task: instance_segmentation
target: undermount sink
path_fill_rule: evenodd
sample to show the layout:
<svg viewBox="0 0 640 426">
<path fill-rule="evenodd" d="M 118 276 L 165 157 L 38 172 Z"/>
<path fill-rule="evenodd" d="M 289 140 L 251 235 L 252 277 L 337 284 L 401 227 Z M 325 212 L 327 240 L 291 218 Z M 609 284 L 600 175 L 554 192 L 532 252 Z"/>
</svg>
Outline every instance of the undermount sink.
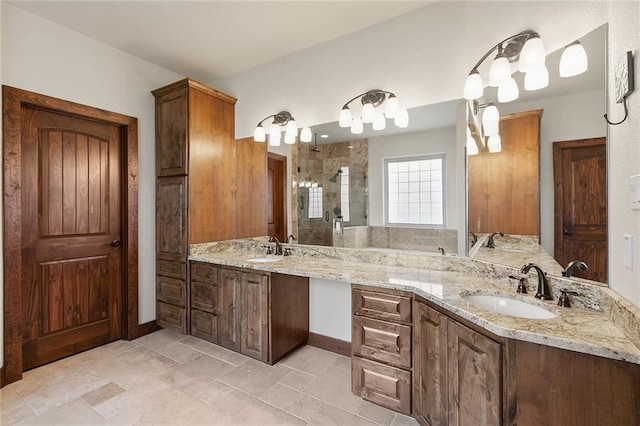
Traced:
<svg viewBox="0 0 640 426">
<path fill-rule="evenodd" d="M 468 294 L 461 296 L 463 300 L 474 306 L 494 312 L 517 317 L 533 319 L 550 319 L 557 316 L 554 312 L 537 305 L 520 300 L 498 295 L 482 294 Z"/>
<path fill-rule="evenodd" d="M 252 262 L 261 263 L 265 263 L 278 262 L 282 260 L 282 257 L 262 257 L 258 258 L 252 258 L 246 259 L 247 261 Z"/>
</svg>

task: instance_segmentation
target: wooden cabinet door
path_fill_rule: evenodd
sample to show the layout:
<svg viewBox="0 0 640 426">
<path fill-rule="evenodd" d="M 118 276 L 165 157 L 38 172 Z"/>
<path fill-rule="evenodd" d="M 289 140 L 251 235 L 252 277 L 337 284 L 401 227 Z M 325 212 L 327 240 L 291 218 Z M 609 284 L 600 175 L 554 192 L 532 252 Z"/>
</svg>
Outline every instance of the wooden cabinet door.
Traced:
<svg viewBox="0 0 640 426">
<path fill-rule="evenodd" d="M 159 259 L 186 262 L 187 252 L 186 219 L 187 215 L 186 200 L 186 177 L 171 177 L 158 179 L 156 187 L 156 254 Z"/>
<path fill-rule="evenodd" d="M 158 177 L 183 175 L 187 174 L 187 118 L 188 89 L 184 87 L 167 93 L 156 98 L 156 173 Z"/>
<path fill-rule="evenodd" d="M 268 275 L 253 273 L 242 273 L 241 298 L 241 346 L 240 353 L 262 361 L 267 362 L 269 353 L 268 348 L 268 311 L 269 307 L 268 302 L 268 282 L 269 278 Z"/>
<path fill-rule="evenodd" d="M 239 316 L 240 302 L 241 272 L 220 268 L 218 287 L 218 344 L 229 349 L 236 351 L 240 351 L 240 329 Z"/>
<path fill-rule="evenodd" d="M 413 343 L 414 359 L 413 381 L 414 393 L 413 401 L 414 407 L 414 415 L 421 424 L 432 426 L 447 425 L 447 318 L 436 311 L 419 302 L 414 302 L 414 339 Z"/>
<path fill-rule="evenodd" d="M 502 392 L 501 345 L 494 341 L 450 319 L 447 322 L 448 344 L 448 425 L 501 425 L 502 403 L 501 398 Z"/>
</svg>

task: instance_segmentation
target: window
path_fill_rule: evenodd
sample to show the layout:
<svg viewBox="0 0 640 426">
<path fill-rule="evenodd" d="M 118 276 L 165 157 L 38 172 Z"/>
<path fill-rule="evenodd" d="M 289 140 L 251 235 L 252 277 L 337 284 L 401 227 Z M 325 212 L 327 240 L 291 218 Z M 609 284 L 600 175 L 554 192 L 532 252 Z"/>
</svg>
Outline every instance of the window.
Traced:
<svg viewBox="0 0 640 426">
<path fill-rule="evenodd" d="M 387 217 L 386 221 L 387 225 L 440 226 L 444 226 L 444 166 L 445 154 L 437 155 L 390 159 L 385 159 L 385 196 Z"/>
<path fill-rule="evenodd" d="M 322 187 L 308 187 L 309 193 L 309 201 L 308 216 L 311 220 L 311 218 L 322 218 L 323 204 L 323 200 Z"/>
<path fill-rule="evenodd" d="M 349 185 L 349 166 L 341 166 L 341 184 L 340 188 L 341 204 L 341 213 L 343 221 L 348 222 L 350 213 L 349 208 L 349 194 L 350 190 Z"/>
</svg>

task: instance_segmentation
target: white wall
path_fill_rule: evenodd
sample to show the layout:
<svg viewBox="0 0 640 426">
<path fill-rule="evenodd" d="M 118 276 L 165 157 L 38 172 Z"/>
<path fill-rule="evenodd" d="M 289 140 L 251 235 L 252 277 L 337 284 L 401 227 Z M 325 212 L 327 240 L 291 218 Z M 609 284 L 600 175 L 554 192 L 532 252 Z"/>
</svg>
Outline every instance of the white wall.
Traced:
<svg viewBox="0 0 640 426">
<path fill-rule="evenodd" d="M 236 135 L 240 138 L 252 135 L 255 124 L 262 117 L 283 109 L 291 111 L 300 126 L 312 125 L 336 121 L 343 103 L 357 94 L 376 87 L 395 92 L 405 108 L 461 99 L 465 79 L 472 66 L 484 52 L 498 41 L 525 29 L 534 29 L 540 33 L 548 51 L 554 51 L 605 23 L 607 4 L 601 1 L 587 2 L 560 1 L 548 2 L 521 1 L 457 2 L 444 1 L 436 3 L 366 29 L 336 39 L 295 54 L 290 55 L 236 75 L 208 83 L 238 98 L 236 109 Z"/>
<path fill-rule="evenodd" d="M 3 84 L 135 117 L 138 119 L 139 171 L 139 322 L 143 323 L 155 320 L 155 159 L 154 98 L 149 91 L 177 80 L 182 77 L 118 50 L 42 19 L 13 6 L 2 3 L 2 69 L 1 80 Z"/>
<path fill-rule="evenodd" d="M 553 142 L 600 137 L 606 136 L 606 124 L 603 117 L 605 110 L 605 89 L 594 91 L 515 104 L 503 104 L 499 106 L 501 115 L 537 109 L 544 109 L 541 124 L 540 147 L 540 179 L 541 243 L 548 253 L 554 254 L 554 200 L 553 157 L 552 148 Z"/>
<path fill-rule="evenodd" d="M 611 288 L 636 305 L 640 307 L 640 210 L 630 210 L 630 200 L 629 177 L 640 173 L 640 60 L 640 2 L 614 2 L 609 4 L 608 69 L 608 103 L 607 110 L 611 121 L 620 121 L 624 115 L 622 104 L 615 104 L 614 85 L 614 68 L 623 58 L 627 51 L 632 51 L 634 55 L 635 75 L 635 91 L 628 99 L 629 117 L 625 122 L 617 126 L 609 126 L 609 172 L 608 176 L 609 200 L 609 282 Z M 632 235 L 634 244 L 632 269 L 626 267 L 622 264 L 623 254 L 623 234 Z"/>
<path fill-rule="evenodd" d="M 446 178 L 446 229 L 458 229 L 458 196 L 456 187 L 457 175 L 456 155 L 463 155 L 456 152 L 456 127 L 451 127 L 419 132 L 369 138 L 368 160 L 369 198 L 369 226 L 385 226 L 384 199 L 384 160 L 389 158 L 431 154 L 445 154 L 446 158 L 445 168 Z"/>
</svg>

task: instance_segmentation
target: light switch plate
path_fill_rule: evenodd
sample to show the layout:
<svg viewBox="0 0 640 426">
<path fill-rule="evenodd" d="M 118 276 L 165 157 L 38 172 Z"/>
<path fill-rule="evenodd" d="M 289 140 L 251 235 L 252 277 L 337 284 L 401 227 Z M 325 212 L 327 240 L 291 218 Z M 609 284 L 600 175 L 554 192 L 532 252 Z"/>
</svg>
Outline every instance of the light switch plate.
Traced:
<svg viewBox="0 0 640 426">
<path fill-rule="evenodd" d="M 624 241 L 623 254 L 623 262 L 624 266 L 629 267 L 627 268 L 633 269 L 633 236 L 628 234 L 623 234 Z"/>
<path fill-rule="evenodd" d="M 630 196 L 631 204 L 631 209 L 636 210 L 640 210 L 640 174 L 630 177 L 630 184 L 631 198 Z"/>
</svg>

